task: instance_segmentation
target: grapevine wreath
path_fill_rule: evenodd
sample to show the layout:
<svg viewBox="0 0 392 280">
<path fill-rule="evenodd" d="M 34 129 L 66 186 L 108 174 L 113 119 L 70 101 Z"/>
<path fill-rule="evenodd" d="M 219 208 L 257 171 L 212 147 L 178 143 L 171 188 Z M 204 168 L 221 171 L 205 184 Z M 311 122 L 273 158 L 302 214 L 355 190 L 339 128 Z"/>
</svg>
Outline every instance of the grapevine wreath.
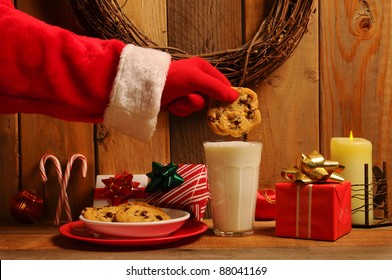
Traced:
<svg viewBox="0 0 392 280">
<path fill-rule="evenodd" d="M 270 12 L 261 24 L 253 38 L 240 47 L 216 52 L 197 54 L 208 61 L 226 75 L 233 85 L 239 86 L 252 84 L 256 84 L 268 76 L 291 56 L 304 34 L 308 31 L 308 26 L 313 10 L 313 0 L 274 0 Z M 68 3 L 83 26 L 87 31 L 92 32 L 100 37 L 109 39 L 114 38 L 119 39 L 126 43 L 158 49 L 170 53 L 173 60 L 188 58 L 194 56 L 180 49 L 168 46 L 160 46 L 144 35 L 122 11 L 117 0 L 68 0 Z"/>
</svg>

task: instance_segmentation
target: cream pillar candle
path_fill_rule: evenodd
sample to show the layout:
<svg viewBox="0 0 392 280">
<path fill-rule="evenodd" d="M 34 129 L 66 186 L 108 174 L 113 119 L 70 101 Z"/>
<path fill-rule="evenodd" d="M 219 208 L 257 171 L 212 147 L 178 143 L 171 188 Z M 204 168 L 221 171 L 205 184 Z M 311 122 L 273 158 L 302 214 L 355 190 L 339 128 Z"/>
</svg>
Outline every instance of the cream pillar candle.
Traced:
<svg viewBox="0 0 392 280">
<path fill-rule="evenodd" d="M 330 143 L 331 153 L 331 160 L 337 161 L 341 164 L 345 166 L 345 168 L 341 175 L 344 179 L 351 182 L 352 186 L 352 225 L 366 225 L 365 212 L 365 176 L 364 165 L 368 163 L 368 183 L 372 184 L 372 145 L 370 141 L 362 138 L 353 138 L 351 133 L 350 137 L 338 137 L 332 138 Z M 373 190 L 371 185 L 368 186 L 368 198 L 367 202 L 369 206 L 368 216 L 369 218 L 369 225 L 373 224 Z M 354 186 L 358 184 L 359 186 Z"/>
</svg>

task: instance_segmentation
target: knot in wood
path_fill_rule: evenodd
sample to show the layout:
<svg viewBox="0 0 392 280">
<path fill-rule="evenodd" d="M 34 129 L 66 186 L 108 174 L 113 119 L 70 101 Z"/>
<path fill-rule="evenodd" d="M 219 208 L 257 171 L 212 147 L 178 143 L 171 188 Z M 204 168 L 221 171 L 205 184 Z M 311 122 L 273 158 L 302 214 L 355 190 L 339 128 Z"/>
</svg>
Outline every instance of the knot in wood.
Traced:
<svg viewBox="0 0 392 280">
<path fill-rule="evenodd" d="M 362 18 L 360 21 L 359 26 L 364 32 L 368 32 L 372 27 L 372 20 L 369 18 Z"/>
<path fill-rule="evenodd" d="M 374 25 L 374 21 L 373 17 L 366 15 L 362 15 L 357 18 L 355 24 L 355 34 L 360 37 L 368 38 L 370 37 L 374 34 L 375 30 Z"/>
<path fill-rule="evenodd" d="M 108 130 L 104 125 L 100 124 L 98 124 L 96 128 L 96 139 L 98 143 L 102 143 L 108 135 Z"/>
</svg>

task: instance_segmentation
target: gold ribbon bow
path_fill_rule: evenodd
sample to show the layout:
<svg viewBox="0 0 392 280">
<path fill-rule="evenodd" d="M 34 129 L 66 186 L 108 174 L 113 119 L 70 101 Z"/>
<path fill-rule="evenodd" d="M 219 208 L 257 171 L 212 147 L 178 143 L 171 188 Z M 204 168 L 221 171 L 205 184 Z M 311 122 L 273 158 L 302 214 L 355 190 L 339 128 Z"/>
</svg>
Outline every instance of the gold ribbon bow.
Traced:
<svg viewBox="0 0 392 280">
<path fill-rule="evenodd" d="M 288 180 L 296 182 L 301 182 L 306 184 L 311 183 L 329 180 L 340 182 L 344 181 L 344 178 L 336 174 L 344 170 L 344 166 L 335 161 L 325 160 L 323 156 L 316 151 L 314 151 L 308 155 L 302 154 L 302 158 L 295 167 L 284 169 L 281 173 L 282 177 Z"/>
</svg>

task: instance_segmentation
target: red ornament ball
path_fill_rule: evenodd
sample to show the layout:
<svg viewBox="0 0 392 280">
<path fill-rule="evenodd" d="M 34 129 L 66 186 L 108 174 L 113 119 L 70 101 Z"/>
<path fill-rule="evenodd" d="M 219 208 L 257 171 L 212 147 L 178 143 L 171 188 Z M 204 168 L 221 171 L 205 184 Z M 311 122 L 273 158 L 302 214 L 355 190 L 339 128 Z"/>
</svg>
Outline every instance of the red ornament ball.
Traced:
<svg viewBox="0 0 392 280">
<path fill-rule="evenodd" d="M 35 190 L 24 190 L 19 192 L 11 199 L 10 206 L 10 212 L 13 217 L 18 221 L 22 223 L 33 223 L 37 222 L 37 219 L 41 217 L 43 213 L 43 198 L 37 194 Z"/>
</svg>

